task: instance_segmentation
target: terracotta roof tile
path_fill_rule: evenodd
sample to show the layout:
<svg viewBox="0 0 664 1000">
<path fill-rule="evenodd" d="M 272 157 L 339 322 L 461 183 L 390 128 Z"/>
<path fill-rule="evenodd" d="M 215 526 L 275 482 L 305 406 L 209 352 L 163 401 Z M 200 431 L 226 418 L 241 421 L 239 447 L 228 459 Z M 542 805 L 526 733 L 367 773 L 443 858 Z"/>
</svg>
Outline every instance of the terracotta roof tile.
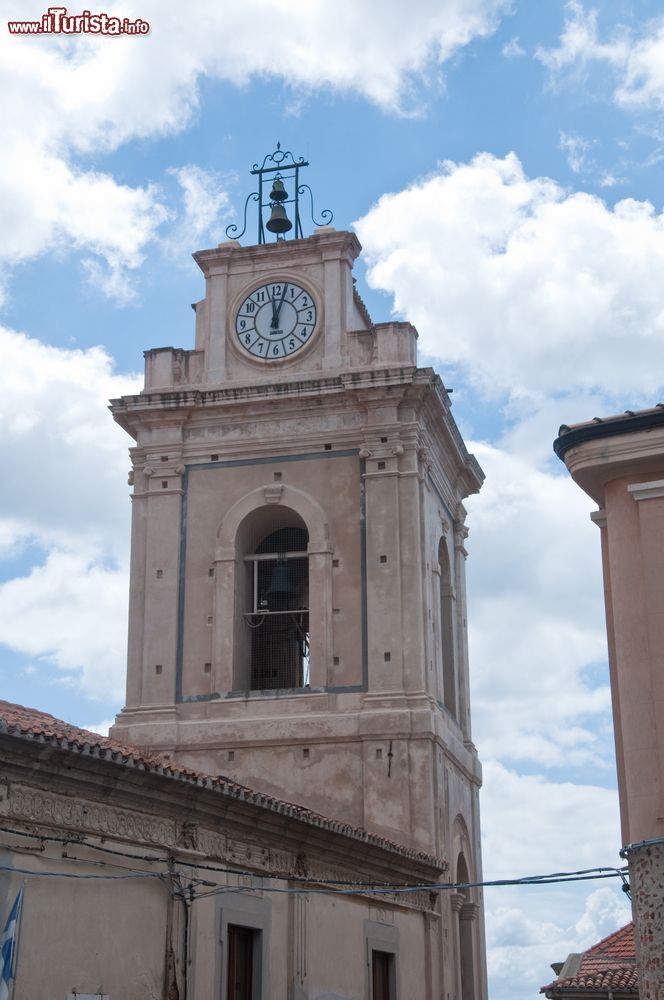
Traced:
<svg viewBox="0 0 664 1000">
<path fill-rule="evenodd" d="M 609 935 L 583 953 L 589 957 L 600 956 L 605 956 L 613 959 L 624 958 L 635 960 L 636 954 L 633 927 L 633 923 L 631 922 L 622 928 Z"/>
<path fill-rule="evenodd" d="M 281 814 L 287 815 L 296 820 L 370 844 L 441 871 L 447 870 L 448 866 L 444 860 L 403 846 L 360 828 L 324 816 L 297 804 L 284 801 L 254 790 L 222 775 L 210 775 L 192 768 L 181 766 L 162 754 L 154 753 L 142 748 L 125 745 L 115 740 L 69 724 L 45 712 L 0 700 L 0 733 L 22 737 L 35 742 L 50 744 L 72 752 L 97 756 L 120 764 L 194 784 Z"/>
<path fill-rule="evenodd" d="M 578 970 L 574 975 L 560 978 L 541 988 L 540 992 L 550 997 L 559 997 L 568 992 L 573 993 L 581 991 L 595 992 L 618 991 L 638 993 L 638 977 L 635 961 L 635 947 L 632 922 L 604 938 L 581 954 Z"/>
<path fill-rule="evenodd" d="M 619 990 L 629 990 L 638 991 L 638 975 L 635 965 L 624 966 L 616 965 L 593 972 L 589 971 L 580 972 L 575 976 L 557 980 L 540 990 L 540 992 L 555 993 L 565 991 L 576 992 L 582 990 L 594 991 Z"/>
</svg>

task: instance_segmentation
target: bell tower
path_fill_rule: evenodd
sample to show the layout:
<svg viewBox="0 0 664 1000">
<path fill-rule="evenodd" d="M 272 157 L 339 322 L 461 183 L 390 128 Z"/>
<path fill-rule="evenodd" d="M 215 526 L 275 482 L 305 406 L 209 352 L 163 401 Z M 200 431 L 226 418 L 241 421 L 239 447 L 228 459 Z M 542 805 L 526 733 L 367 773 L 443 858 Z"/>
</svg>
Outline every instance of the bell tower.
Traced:
<svg viewBox="0 0 664 1000">
<path fill-rule="evenodd" d="M 130 744 L 154 748 L 208 774 L 223 773 L 249 786 L 449 860 L 453 880 L 460 870 L 472 881 L 480 880 L 478 794 L 482 774 L 470 731 L 464 566 L 466 557 L 463 498 L 480 489 L 484 474 L 467 451 L 451 414 L 450 397 L 436 372 L 416 366 L 416 330 L 407 322 L 373 323 L 354 286 L 352 268 L 361 248 L 355 235 L 322 224 L 304 239 L 299 208 L 309 190 L 298 174 L 305 163 L 278 149 L 255 168 L 259 222 L 258 243 L 244 246 L 236 238 L 193 255 L 205 278 L 205 297 L 195 305 L 196 337 L 194 350 L 166 347 L 147 350 L 144 390 L 112 401 L 113 418 L 133 437 L 133 514 L 127 698 L 112 735 Z M 467 999 L 482 994 L 478 921 L 474 960 L 466 955 Z M 449 911 L 459 915 L 466 940 L 480 897 L 457 894 Z"/>
</svg>

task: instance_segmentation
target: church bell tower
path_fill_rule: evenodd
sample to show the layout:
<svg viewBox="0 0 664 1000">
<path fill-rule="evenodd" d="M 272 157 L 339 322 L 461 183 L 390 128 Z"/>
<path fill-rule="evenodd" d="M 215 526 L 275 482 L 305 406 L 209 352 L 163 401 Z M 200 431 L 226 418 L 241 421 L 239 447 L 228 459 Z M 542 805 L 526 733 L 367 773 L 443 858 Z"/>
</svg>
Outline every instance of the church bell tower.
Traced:
<svg viewBox="0 0 664 1000">
<path fill-rule="evenodd" d="M 481 771 L 470 733 L 466 622 L 464 497 L 479 490 L 484 475 L 464 444 L 450 411 L 450 397 L 437 373 L 416 366 L 416 330 L 407 322 L 373 323 L 355 288 L 352 269 L 361 248 L 355 235 L 322 224 L 303 237 L 299 205 L 310 192 L 299 176 L 306 163 L 277 148 L 255 169 L 259 223 L 257 244 L 243 246 L 236 238 L 193 255 L 205 278 L 205 297 L 195 305 L 196 337 L 194 350 L 166 347 L 147 350 L 144 390 L 112 401 L 113 418 L 133 436 L 133 514 L 127 700 L 111 734 L 126 743 L 153 748 L 205 773 L 227 775 L 243 784 L 449 860 L 451 880 L 480 880 L 478 803 Z M 459 892 L 450 902 L 470 926 L 478 904 Z"/>
</svg>

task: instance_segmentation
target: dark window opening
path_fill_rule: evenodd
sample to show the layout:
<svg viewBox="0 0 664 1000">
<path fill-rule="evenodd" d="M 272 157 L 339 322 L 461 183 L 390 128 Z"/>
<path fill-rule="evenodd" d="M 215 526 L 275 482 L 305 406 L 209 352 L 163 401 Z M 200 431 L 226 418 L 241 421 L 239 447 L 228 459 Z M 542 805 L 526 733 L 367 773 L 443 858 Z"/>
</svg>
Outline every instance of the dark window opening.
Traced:
<svg viewBox="0 0 664 1000">
<path fill-rule="evenodd" d="M 254 690 L 301 688 L 309 684 L 309 613 L 307 531 L 304 527 L 282 527 L 266 535 L 245 559 L 251 570 L 251 608 L 244 617 L 251 631 L 251 664 L 250 687 Z"/>
</svg>

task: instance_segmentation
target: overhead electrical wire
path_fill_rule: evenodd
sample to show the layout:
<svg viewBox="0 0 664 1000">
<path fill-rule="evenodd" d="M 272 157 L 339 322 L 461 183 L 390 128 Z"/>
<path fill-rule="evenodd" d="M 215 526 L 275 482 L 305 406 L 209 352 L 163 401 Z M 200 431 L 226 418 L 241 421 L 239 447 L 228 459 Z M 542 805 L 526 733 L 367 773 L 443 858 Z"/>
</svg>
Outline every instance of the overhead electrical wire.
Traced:
<svg viewBox="0 0 664 1000">
<path fill-rule="evenodd" d="M 167 870 L 162 872 L 149 872 L 104 861 L 78 857 L 63 853 L 62 860 L 84 864 L 120 869 L 124 874 L 90 874 L 44 871 L 40 872 L 0 865 L 0 871 L 28 876 L 85 879 L 126 879 L 149 878 L 167 880 L 174 877 L 183 878 L 185 874 L 176 870 L 183 867 L 215 873 L 255 879 L 297 882 L 298 886 L 261 886 L 262 891 L 285 894 L 364 895 L 397 896 L 423 892 L 465 891 L 475 888 L 485 888 L 547 885 L 621 877 L 624 889 L 628 891 L 626 868 L 600 867 L 511 878 L 465 882 L 406 883 L 370 882 L 337 879 L 327 880 L 308 877 L 305 873 L 259 872 L 180 859 L 173 853 L 163 856 L 152 854 L 136 854 L 114 849 L 85 840 L 32 833 L 11 828 L 0 827 L 0 832 L 42 842 L 42 849 L 49 842 L 97 851 L 128 861 L 139 861 L 144 864 L 157 864 L 166 866 Z M 189 878 L 188 889 L 196 899 L 231 892 L 252 891 L 255 887 L 228 885 L 219 885 L 209 880 Z M 37 853 L 16 845 L 13 849 L 35 857 Z"/>
<path fill-rule="evenodd" d="M 470 882 L 444 882 L 411 884 L 395 882 L 369 882 L 339 879 L 324 879 L 310 878 L 306 875 L 280 872 L 260 872 L 219 865 L 212 865 L 178 858 L 172 853 L 165 857 L 153 854 L 136 854 L 117 850 L 85 840 L 25 832 L 12 828 L 0 827 L 0 832 L 42 841 L 81 847 L 113 855 L 120 858 L 152 864 L 157 863 L 246 877 L 308 883 L 315 887 L 330 887 L 330 892 L 340 892 L 343 886 L 345 892 L 351 891 L 384 893 L 457 890 L 526 885 L 551 884 L 619 877 L 625 879 L 628 868 L 602 867 L 511 878 Z M 70 857 L 67 859 L 92 864 L 104 864 L 104 862 Z M 302 889 L 268 889 L 264 891 L 302 892 Z M 219 887 L 225 892 L 227 887 Z"/>
</svg>

